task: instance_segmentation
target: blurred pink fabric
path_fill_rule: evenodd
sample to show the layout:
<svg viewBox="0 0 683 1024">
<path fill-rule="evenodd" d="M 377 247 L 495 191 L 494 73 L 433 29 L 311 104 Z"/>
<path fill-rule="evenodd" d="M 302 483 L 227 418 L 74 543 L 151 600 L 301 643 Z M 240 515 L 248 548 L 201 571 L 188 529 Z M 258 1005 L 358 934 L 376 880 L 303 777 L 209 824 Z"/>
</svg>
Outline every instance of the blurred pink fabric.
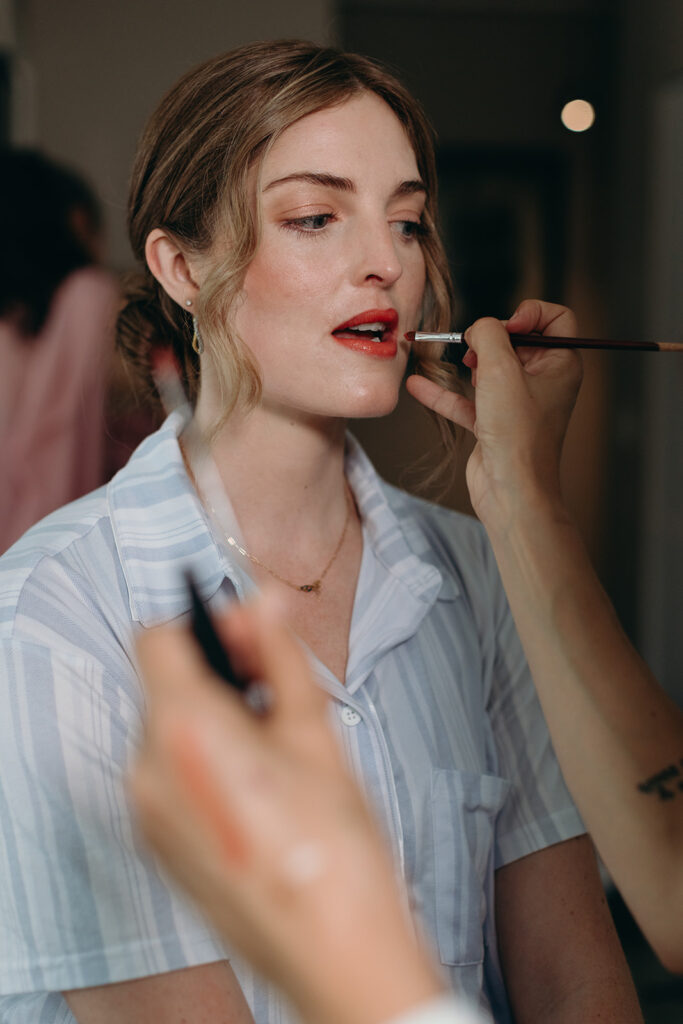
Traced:
<svg viewBox="0 0 683 1024">
<path fill-rule="evenodd" d="M 102 269 L 90 267 L 72 273 L 57 289 L 41 333 L 34 339 L 23 339 L 9 322 L 0 320 L 0 552 L 6 550 L 26 529 L 51 511 L 104 483 L 104 411 L 105 391 L 112 363 L 115 317 L 120 297 L 114 277 Z"/>
</svg>

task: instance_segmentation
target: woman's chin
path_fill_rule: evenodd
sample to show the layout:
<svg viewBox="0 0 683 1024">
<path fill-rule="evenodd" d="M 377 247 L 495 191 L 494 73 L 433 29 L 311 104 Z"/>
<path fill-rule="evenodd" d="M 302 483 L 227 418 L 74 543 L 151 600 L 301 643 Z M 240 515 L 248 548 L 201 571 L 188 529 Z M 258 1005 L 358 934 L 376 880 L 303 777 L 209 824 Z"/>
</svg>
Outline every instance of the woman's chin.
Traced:
<svg viewBox="0 0 683 1024">
<path fill-rule="evenodd" d="M 346 417 L 350 419 L 379 418 L 390 414 L 395 408 L 398 402 L 399 388 L 393 385 L 381 388 L 375 387 L 349 397 L 348 406 Z"/>
<path fill-rule="evenodd" d="M 331 420 L 347 420 L 371 418 L 379 418 L 390 414 L 398 404 L 400 381 L 387 381 L 370 385 L 364 382 L 362 385 L 350 386 L 347 382 L 342 389 L 322 388 L 316 402 L 311 404 L 307 396 L 300 404 L 290 396 L 264 396 L 260 408 L 288 418 L 302 416 L 304 421 Z"/>
</svg>

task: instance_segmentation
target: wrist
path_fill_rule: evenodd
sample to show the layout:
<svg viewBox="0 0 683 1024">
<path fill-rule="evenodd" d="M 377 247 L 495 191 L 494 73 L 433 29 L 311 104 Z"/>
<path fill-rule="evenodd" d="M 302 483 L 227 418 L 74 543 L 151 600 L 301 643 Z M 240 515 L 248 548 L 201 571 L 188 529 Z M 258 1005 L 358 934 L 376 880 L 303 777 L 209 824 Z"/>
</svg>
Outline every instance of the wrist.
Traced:
<svg viewBox="0 0 683 1024">
<path fill-rule="evenodd" d="M 508 600 L 529 659 L 530 651 L 526 647 L 527 642 L 536 642 L 543 630 L 558 630 L 565 621 L 567 610 L 584 601 L 586 588 L 594 595 L 596 577 L 580 533 L 561 501 L 536 494 L 511 514 L 506 521 L 496 520 L 494 525 L 486 525 L 487 533 Z"/>
<path fill-rule="evenodd" d="M 305 997 L 297 1000 L 303 1018 L 310 1024 L 318 1024 L 322 1020 L 332 1024 L 384 1024 L 442 996 L 444 992 L 444 983 L 422 950 L 411 941 L 401 950 L 388 948 L 384 936 L 384 946 L 377 944 L 368 945 L 363 937 L 358 937 L 357 955 L 349 956 L 348 948 L 342 961 L 337 960 L 333 972 L 325 971 L 329 975 L 326 983 L 320 974 L 315 989 L 308 987 Z M 368 957 L 368 948 L 372 949 L 373 955 Z M 345 964 L 339 971 L 338 962 Z"/>
<path fill-rule="evenodd" d="M 485 1016 L 475 1007 L 465 1003 L 452 993 L 445 993 L 435 998 L 422 1003 L 396 1018 L 386 1021 L 386 1024 L 490 1024 L 490 1018 Z"/>
<path fill-rule="evenodd" d="M 507 540 L 510 536 L 536 531 L 540 528 L 559 528 L 573 525 L 568 511 L 562 500 L 559 481 L 554 485 L 543 484 L 531 476 L 525 479 L 517 477 L 514 486 L 496 485 L 491 487 L 485 498 L 475 509 L 478 517 L 484 526 L 492 543 Z"/>
</svg>

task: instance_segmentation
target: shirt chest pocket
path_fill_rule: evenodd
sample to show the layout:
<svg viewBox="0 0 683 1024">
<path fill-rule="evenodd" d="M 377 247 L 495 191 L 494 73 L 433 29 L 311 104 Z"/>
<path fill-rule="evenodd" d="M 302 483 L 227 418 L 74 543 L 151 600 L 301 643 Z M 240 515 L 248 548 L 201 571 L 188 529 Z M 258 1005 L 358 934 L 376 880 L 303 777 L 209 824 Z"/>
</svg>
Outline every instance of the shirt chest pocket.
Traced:
<svg viewBox="0 0 683 1024">
<path fill-rule="evenodd" d="M 434 849 L 434 918 L 440 958 L 444 964 L 459 966 L 480 963 L 484 958 L 483 924 L 486 916 L 492 870 L 495 818 L 504 801 L 510 786 L 510 782 L 498 777 L 454 770 L 435 770 L 432 775 L 432 814 Z"/>
</svg>

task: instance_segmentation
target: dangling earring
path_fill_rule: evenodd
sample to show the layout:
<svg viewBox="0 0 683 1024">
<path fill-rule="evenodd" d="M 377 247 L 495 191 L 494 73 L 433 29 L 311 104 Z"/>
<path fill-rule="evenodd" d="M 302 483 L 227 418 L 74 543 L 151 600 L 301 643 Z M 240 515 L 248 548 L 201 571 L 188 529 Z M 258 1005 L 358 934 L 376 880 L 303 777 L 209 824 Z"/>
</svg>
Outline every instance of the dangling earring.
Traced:
<svg viewBox="0 0 683 1024">
<path fill-rule="evenodd" d="M 193 316 L 192 320 L 194 331 L 192 341 L 192 348 L 199 356 L 204 352 L 204 344 L 199 332 L 197 318 Z"/>
</svg>

